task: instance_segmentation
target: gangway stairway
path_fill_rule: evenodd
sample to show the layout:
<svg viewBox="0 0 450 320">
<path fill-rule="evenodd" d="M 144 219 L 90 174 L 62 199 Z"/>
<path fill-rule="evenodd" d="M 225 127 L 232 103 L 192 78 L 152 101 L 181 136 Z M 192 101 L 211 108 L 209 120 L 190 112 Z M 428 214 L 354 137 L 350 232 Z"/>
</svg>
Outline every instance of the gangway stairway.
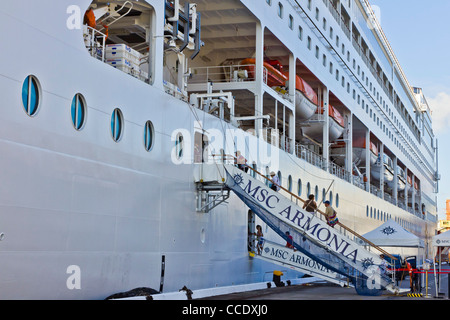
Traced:
<svg viewBox="0 0 450 320">
<path fill-rule="evenodd" d="M 194 176 L 196 184 L 216 185 L 218 189 L 223 190 L 224 186 L 232 191 L 265 223 L 276 233 L 287 241 L 286 231 L 289 231 L 293 239 L 293 245 L 298 254 L 315 263 L 318 268 L 311 268 L 306 273 L 340 285 L 348 281 L 352 283 L 359 294 L 375 295 L 387 290 L 395 294 L 399 294 L 399 289 L 394 285 L 394 281 L 384 272 L 383 264 L 379 254 L 370 250 L 377 250 L 388 256 L 388 253 L 359 236 L 353 231 L 346 227 L 344 233 L 337 228 L 331 228 L 325 221 L 321 220 L 319 212 L 311 213 L 306 211 L 279 192 L 271 190 L 265 183 L 268 179 L 263 175 L 250 168 L 251 175 L 230 164 L 219 163 L 207 164 L 200 164 Z M 261 254 L 261 258 L 267 258 L 268 251 Z M 268 243 L 274 250 L 278 249 L 275 244 Z M 261 180 L 257 179 L 257 175 L 262 176 Z M 291 197 L 299 198 L 290 193 Z"/>
</svg>

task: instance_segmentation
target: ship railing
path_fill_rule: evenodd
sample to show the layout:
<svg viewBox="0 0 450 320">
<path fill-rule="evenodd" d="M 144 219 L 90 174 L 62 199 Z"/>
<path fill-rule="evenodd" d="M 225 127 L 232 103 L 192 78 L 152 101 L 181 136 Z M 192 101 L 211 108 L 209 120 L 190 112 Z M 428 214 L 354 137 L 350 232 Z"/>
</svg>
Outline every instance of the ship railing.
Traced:
<svg viewBox="0 0 450 320">
<path fill-rule="evenodd" d="M 328 7 L 331 13 L 335 20 L 339 23 L 340 21 L 340 15 L 337 9 L 334 5 L 332 1 L 330 0 L 328 2 Z"/>
<path fill-rule="evenodd" d="M 350 30 L 345 21 L 343 17 L 344 16 L 341 16 L 340 23 L 342 29 L 344 33 L 348 38 L 350 41 L 351 36 L 350 34 Z"/>
<path fill-rule="evenodd" d="M 251 64 L 245 65 L 235 64 L 237 65 L 227 65 L 215 66 L 199 67 L 191 68 L 191 78 L 189 79 L 189 83 L 194 84 L 199 84 L 211 82 L 220 83 L 231 83 L 252 81 L 256 81 L 256 79 L 253 72 L 249 72 L 248 70 L 255 70 L 256 66 L 255 64 Z M 263 83 L 267 85 L 268 81 L 268 72 L 267 68 L 263 67 Z"/>
<path fill-rule="evenodd" d="M 370 187 L 370 192 L 380 198 L 381 198 L 382 193 L 380 189 L 377 187 L 371 184 Z"/>
<path fill-rule="evenodd" d="M 324 163 L 324 158 L 318 154 L 310 150 L 304 146 L 299 143 L 296 143 L 295 148 L 295 153 L 298 158 L 302 159 L 311 164 L 319 168 L 323 169 L 325 168 Z"/>
<path fill-rule="evenodd" d="M 255 80 L 248 71 L 248 69 L 255 68 L 255 65 L 241 65 L 227 65 L 215 66 L 199 67 L 191 68 L 191 72 L 192 76 L 189 80 L 190 83 L 195 84 L 213 82 L 225 83 L 230 82 L 256 81 Z"/>
<path fill-rule="evenodd" d="M 396 258 L 391 255 L 383 249 L 379 247 L 342 223 L 338 222 L 335 226 L 335 229 L 339 228 L 340 233 L 350 239 L 358 242 L 362 245 L 366 247 L 367 250 L 374 249 L 385 255 L 389 256 L 391 259 L 396 260 Z M 291 202 L 296 202 L 296 204 L 304 204 L 306 201 L 282 186 L 278 185 L 279 189 L 280 187 L 279 193 L 286 197 L 286 198 L 290 198 Z M 259 172 L 250 166 L 247 165 L 251 175 L 254 176 L 258 176 L 260 181 L 266 182 L 266 184 L 274 184 L 274 182 L 268 177 Z M 326 221 L 326 215 L 322 210 L 318 209 L 314 212 L 315 216 L 322 220 L 322 221 Z M 322 201 L 318 204 L 318 208 L 322 205 Z"/>
<path fill-rule="evenodd" d="M 353 177 L 353 175 L 349 172 L 340 166 L 330 161 L 329 166 L 330 173 L 350 183 L 352 183 Z"/>
<path fill-rule="evenodd" d="M 89 52 L 91 56 L 103 62 L 105 61 L 105 51 L 107 35 L 89 26 L 84 25 L 84 37 L 85 45 Z"/>
</svg>

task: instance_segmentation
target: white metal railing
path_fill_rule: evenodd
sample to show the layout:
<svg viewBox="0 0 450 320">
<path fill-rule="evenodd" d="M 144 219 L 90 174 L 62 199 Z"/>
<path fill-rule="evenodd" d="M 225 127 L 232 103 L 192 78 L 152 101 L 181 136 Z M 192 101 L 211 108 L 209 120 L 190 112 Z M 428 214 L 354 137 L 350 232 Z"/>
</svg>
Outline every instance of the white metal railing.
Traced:
<svg viewBox="0 0 450 320">
<path fill-rule="evenodd" d="M 215 66 L 199 67 L 191 68 L 191 72 L 192 76 L 189 80 L 190 83 L 194 84 L 212 82 L 226 83 L 227 82 L 255 81 L 255 76 L 251 74 L 252 73 L 247 70 L 251 69 L 255 70 L 255 65 L 224 65 L 220 66 Z"/>
<path fill-rule="evenodd" d="M 103 62 L 105 61 L 105 51 L 106 41 L 107 35 L 91 27 L 86 25 L 86 27 L 84 35 L 85 45 L 89 52 L 91 56 Z"/>
</svg>

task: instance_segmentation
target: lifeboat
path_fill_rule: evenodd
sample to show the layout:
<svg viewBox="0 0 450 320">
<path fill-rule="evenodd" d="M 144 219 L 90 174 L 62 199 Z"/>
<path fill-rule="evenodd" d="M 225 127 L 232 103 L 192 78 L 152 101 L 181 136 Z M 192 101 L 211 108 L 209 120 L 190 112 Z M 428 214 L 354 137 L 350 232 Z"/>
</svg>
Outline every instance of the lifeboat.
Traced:
<svg viewBox="0 0 450 320">
<path fill-rule="evenodd" d="M 357 166 L 360 165 L 365 166 L 366 158 L 366 141 L 364 137 L 358 137 L 353 140 L 353 161 Z M 338 141 L 332 145 L 330 150 L 330 154 L 336 164 L 343 166 L 345 165 L 346 143 L 343 141 Z M 370 154 L 369 152 L 370 160 L 370 165 L 374 165 L 378 157 L 378 149 L 374 143 L 370 141 Z"/>
<path fill-rule="evenodd" d="M 308 83 L 303 79 L 300 76 L 296 75 L 296 84 L 295 82 L 296 90 L 295 94 L 296 96 L 295 100 L 296 104 L 296 118 L 301 121 L 309 120 L 315 113 L 318 108 L 318 97 L 316 93 Z M 284 73 L 284 74 L 289 80 L 289 73 Z"/>
<path fill-rule="evenodd" d="M 337 109 L 330 105 L 329 106 L 329 142 L 333 142 L 342 135 L 345 127 L 344 119 L 341 114 Z M 313 122 L 309 123 L 308 122 L 308 126 L 303 127 L 303 133 L 309 137 L 317 141 L 323 141 L 323 125 L 320 119 L 320 115 L 322 115 L 324 111 L 324 107 L 319 107 L 315 113 L 310 120 Z"/>
<path fill-rule="evenodd" d="M 404 171 L 401 167 L 397 166 L 397 188 L 398 192 L 402 192 L 405 190 L 406 186 L 406 176 Z M 388 188 L 391 190 L 393 190 L 394 185 L 394 181 L 388 181 Z"/>
<path fill-rule="evenodd" d="M 382 164 L 379 156 L 376 162 L 371 168 L 372 168 L 371 172 L 373 180 L 380 181 L 380 173 L 384 175 L 384 182 L 387 183 L 393 181 L 394 176 L 393 163 L 392 159 L 385 154 L 384 153 L 384 158 Z"/>
<path fill-rule="evenodd" d="M 411 196 L 413 188 L 412 187 L 412 177 L 411 175 L 407 175 L 407 186 L 408 192 Z M 414 188 L 417 195 L 421 194 L 420 193 L 420 190 L 418 181 L 419 180 L 415 179 L 414 184 Z"/>
<path fill-rule="evenodd" d="M 264 62 L 264 67 L 267 71 L 267 77 L 266 82 L 269 87 L 285 86 L 288 79 L 288 77 L 282 73 L 282 67 L 281 63 L 277 60 L 268 60 Z M 255 79 L 255 58 L 248 58 L 241 61 L 240 64 L 244 66 L 244 69 L 248 71 L 249 77 Z"/>
</svg>

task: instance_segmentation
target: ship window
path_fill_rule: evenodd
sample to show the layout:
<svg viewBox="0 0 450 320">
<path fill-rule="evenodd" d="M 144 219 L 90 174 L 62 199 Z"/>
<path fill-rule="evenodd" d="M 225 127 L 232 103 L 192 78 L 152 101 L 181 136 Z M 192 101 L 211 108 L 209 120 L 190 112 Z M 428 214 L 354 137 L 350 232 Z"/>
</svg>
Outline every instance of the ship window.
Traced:
<svg viewBox="0 0 450 320">
<path fill-rule="evenodd" d="M 369 217 L 369 208 L 370 207 L 366 206 L 366 217 Z"/>
<path fill-rule="evenodd" d="M 291 15 L 289 15 L 289 23 L 288 21 L 289 25 L 289 27 L 292 31 L 293 29 L 294 24 L 293 17 L 292 15 Z"/>
<path fill-rule="evenodd" d="M 116 108 L 113 112 L 111 118 L 111 130 L 112 136 L 114 141 L 117 142 L 121 139 L 123 131 L 123 115 L 120 109 Z"/>
<path fill-rule="evenodd" d="M 283 6 L 279 1 L 278 6 L 278 15 L 281 19 L 283 16 Z"/>
<path fill-rule="evenodd" d="M 331 190 L 329 193 L 329 197 L 330 205 L 333 205 L 333 195 Z"/>
<path fill-rule="evenodd" d="M 319 193 L 318 195 L 319 190 L 317 184 L 315 187 L 315 198 L 318 199 Z"/>
<path fill-rule="evenodd" d="M 307 42 L 307 47 L 310 51 L 311 47 L 311 39 L 308 35 Z"/>
<path fill-rule="evenodd" d="M 29 75 L 25 80 L 23 84 L 22 91 L 22 100 L 25 111 L 29 116 L 34 116 L 38 110 L 40 99 L 40 86 L 38 81 L 35 76 Z"/>
<path fill-rule="evenodd" d="M 307 184 L 307 195 L 308 197 L 311 193 L 311 186 L 309 181 Z"/>
<path fill-rule="evenodd" d="M 182 158 L 183 157 L 184 141 L 183 135 L 180 133 L 179 132 L 176 138 L 175 145 L 176 157 L 178 160 Z"/>
<path fill-rule="evenodd" d="M 303 40 L 303 29 L 300 25 L 298 31 L 298 38 L 301 40 Z"/>
<path fill-rule="evenodd" d="M 292 192 L 292 177 L 290 174 L 288 177 L 288 191 L 291 192 Z"/>
<path fill-rule="evenodd" d="M 326 201 L 326 197 L 325 199 L 326 195 L 326 191 L 325 188 L 323 188 L 322 193 L 322 202 L 325 202 Z"/>
<path fill-rule="evenodd" d="M 270 0 L 266 0 L 266 3 L 269 5 L 273 4 L 272 3 L 272 1 Z"/>
<path fill-rule="evenodd" d="M 147 121 L 145 125 L 144 132 L 144 145 L 146 150 L 149 151 L 152 149 L 154 141 L 154 129 L 153 125 L 151 121 Z"/>
<path fill-rule="evenodd" d="M 71 111 L 72 122 L 76 130 L 81 130 L 83 127 L 85 122 L 86 112 L 86 103 L 84 98 L 81 94 L 77 93 L 72 100 Z"/>
<path fill-rule="evenodd" d="M 302 192 L 302 183 L 301 179 L 298 179 L 298 196 L 301 196 Z"/>
<path fill-rule="evenodd" d="M 339 206 L 339 194 L 336 194 L 336 208 L 340 207 Z M 331 195 L 330 193 L 330 197 L 331 199 Z"/>
</svg>

